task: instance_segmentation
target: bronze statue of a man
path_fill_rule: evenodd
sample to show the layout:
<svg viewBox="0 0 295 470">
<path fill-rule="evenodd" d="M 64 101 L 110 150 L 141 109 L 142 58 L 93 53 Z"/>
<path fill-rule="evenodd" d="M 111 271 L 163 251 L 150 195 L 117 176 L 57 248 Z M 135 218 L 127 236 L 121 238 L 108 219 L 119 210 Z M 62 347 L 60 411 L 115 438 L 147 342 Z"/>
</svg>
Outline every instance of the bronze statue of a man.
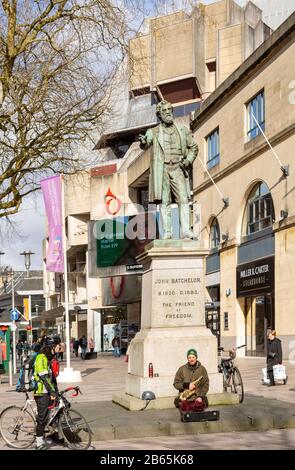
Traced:
<svg viewBox="0 0 295 470">
<path fill-rule="evenodd" d="M 157 106 L 157 115 L 160 121 L 159 125 L 148 130 L 144 136 L 140 135 L 140 145 L 142 149 L 146 149 L 153 144 L 152 155 L 150 165 L 149 190 L 149 202 L 155 204 L 160 204 L 160 209 L 162 220 L 164 233 L 163 238 L 168 239 L 172 238 L 172 221 L 171 212 L 172 194 L 178 205 L 182 238 L 188 238 L 192 239 L 194 235 L 190 227 L 190 210 L 189 205 L 190 195 L 189 168 L 193 163 L 198 153 L 198 146 L 194 141 L 191 132 L 185 127 L 179 126 L 173 122 L 173 112 L 171 103 L 162 100 Z"/>
</svg>

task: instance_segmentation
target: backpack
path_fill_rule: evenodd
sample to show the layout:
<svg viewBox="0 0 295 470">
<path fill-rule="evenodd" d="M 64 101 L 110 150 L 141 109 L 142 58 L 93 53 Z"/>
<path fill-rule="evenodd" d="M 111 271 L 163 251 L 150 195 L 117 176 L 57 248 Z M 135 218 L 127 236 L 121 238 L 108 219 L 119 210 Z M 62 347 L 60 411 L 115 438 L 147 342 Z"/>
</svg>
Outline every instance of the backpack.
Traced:
<svg viewBox="0 0 295 470">
<path fill-rule="evenodd" d="M 50 365 L 53 377 L 56 378 L 59 374 L 60 366 L 59 361 L 55 358 L 53 358 Z"/>
<path fill-rule="evenodd" d="M 37 386 L 37 382 L 34 379 L 34 369 L 36 358 L 39 353 L 35 353 L 32 357 L 24 361 L 24 364 L 20 370 L 20 373 L 18 381 L 16 387 L 16 391 L 19 392 L 25 392 L 32 391 L 36 390 Z"/>
</svg>

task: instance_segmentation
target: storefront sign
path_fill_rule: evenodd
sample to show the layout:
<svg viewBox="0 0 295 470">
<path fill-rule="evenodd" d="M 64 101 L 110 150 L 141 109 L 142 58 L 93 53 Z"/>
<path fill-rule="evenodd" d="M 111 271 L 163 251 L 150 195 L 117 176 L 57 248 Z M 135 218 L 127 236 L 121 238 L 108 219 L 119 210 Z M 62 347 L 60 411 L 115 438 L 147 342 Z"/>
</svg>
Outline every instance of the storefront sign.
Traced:
<svg viewBox="0 0 295 470">
<path fill-rule="evenodd" d="M 109 218 L 90 222 L 88 227 L 89 245 L 89 273 L 91 277 L 108 277 L 139 272 L 143 268 L 137 262 L 136 258 L 143 253 L 144 249 L 150 242 L 158 237 L 158 228 L 157 213 L 142 213 L 135 215 Z"/>
<path fill-rule="evenodd" d="M 249 263 L 237 266 L 237 297 L 253 296 L 262 295 L 260 294 L 270 293 L 274 291 L 274 257 L 269 257 Z"/>
<path fill-rule="evenodd" d="M 134 272 L 143 270 L 143 265 L 141 264 L 135 264 L 131 265 L 126 265 L 126 271 L 129 272 Z"/>
</svg>

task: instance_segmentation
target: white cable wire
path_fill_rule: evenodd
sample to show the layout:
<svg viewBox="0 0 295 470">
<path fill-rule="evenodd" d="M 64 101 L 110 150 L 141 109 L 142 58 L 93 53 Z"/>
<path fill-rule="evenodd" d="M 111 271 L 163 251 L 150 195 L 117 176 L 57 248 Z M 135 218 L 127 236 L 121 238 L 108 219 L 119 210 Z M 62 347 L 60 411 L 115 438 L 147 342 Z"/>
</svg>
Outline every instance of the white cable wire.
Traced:
<svg viewBox="0 0 295 470">
<path fill-rule="evenodd" d="M 277 160 L 279 164 L 281 169 L 283 169 L 283 165 L 279 157 L 274 149 L 270 143 L 264 132 L 262 128 L 255 117 L 252 111 L 252 116 L 254 120 L 261 132 L 270 148 L 272 152 Z"/>
<path fill-rule="evenodd" d="M 221 197 L 223 201 L 224 202 L 225 202 L 225 198 L 224 196 L 215 182 L 209 172 L 207 168 L 199 156 L 198 157 L 198 158 L 202 165 L 204 169 L 208 175 L 211 181 L 215 187 Z"/>
</svg>

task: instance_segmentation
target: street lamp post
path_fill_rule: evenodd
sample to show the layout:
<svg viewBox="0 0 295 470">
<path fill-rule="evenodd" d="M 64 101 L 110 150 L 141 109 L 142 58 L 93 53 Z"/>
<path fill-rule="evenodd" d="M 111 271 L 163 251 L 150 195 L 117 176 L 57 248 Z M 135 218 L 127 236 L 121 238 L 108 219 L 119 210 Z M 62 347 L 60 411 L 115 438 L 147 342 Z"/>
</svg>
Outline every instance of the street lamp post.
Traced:
<svg viewBox="0 0 295 470">
<path fill-rule="evenodd" d="M 36 254 L 32 252 L 27 250 L 22 253 L 19 254 L 22 256 L 24 256 L 25 267 L 27 272 L 27 278 L 31 277 L 30 276 L 31 259 L 31 255 L 32 255 Z M 30 345 L 32 346 L 33 337 L 32 332 L 32 321 L 31 302 L 31 295 L 29 295 L 28 304 L 28 319 L 31 327 L 30 334 Z"/>
<path fill-rule="evenodd" d="M 36 254 L 30 251 L 25 251 L 22 253 L 19 254 L 23 256 L 24 256 L 25 268 L 26 266 L 27 274 L 27 279 L 30 275 L 31 259 L 31 255 L 32 255 Z"/>
<path fill-rule="evenodd" d="M 8 266 L 6 266 L 6 267 L 2 272 L 2 278 L 4 286 L 4 290 L 6 294 L 7 290 L 7 286 L 9 283 L 9 274 L 11 277 L 11 292 L 12 310 L 14 310 L 15 306 L 15 301 L 14 280 L 14 272 L 11 268 L 11 271 L 8 270 Z M 11 329 L 13 337 L 13 372 L 16 373 L 16 325 L 15 320 L 12 320 L 12 325 Z M 4 254 L 3 251 L 2 254 Z"/>
</svg>

